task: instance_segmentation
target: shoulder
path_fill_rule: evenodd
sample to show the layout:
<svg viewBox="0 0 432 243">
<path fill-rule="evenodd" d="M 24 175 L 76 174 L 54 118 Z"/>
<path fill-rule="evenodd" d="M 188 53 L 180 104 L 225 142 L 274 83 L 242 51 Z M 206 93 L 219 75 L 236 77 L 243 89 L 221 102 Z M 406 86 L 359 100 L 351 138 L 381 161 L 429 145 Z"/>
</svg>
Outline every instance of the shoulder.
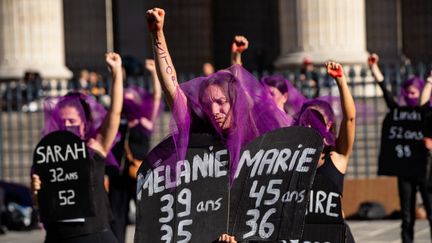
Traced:
<svg viewBox="0 0 432 243">
<path fill-rule="evenodd" d="M 343 174 L 345 174 L 347 170 L 348 165 L 348 161 L 349 159 L 345 156 L 335 151 L 331 151 L 329 154 L 331 161 L 338 170 L 340 172 Z"/>
</svg>

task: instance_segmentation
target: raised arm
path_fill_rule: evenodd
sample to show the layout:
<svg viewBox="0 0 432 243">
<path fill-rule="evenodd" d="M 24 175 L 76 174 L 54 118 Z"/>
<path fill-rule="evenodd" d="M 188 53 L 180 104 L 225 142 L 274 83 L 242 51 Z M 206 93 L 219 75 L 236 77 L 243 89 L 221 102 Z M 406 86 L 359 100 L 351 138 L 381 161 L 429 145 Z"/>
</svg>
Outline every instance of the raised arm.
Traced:
<svg viewBox="0 0 432 243">
<path fill-rule="evenodd" d="M 333 62 L 326 62 L 327 73 L 335 79 L 339 90 L 340 96 L 341 105 L 343 117 L 340 125 L 339 134 L 336 140 L 336 152 L 343 156 L 345 158 L 343 161 L 346 166 L 353 147 L 355 135 L 355 119 L 356 113 L 355 104 L 352 96 L 348 87 L 345 75 L 342 67 L 339 63 Z"/>
<path fill-rule="evenodd" d="M 242 65 L 241 55 L 242 53 L 243 52 L 248 49 L 248 41 L 244 36 L 238 35 L 236 37 L 235 35 L 233 42 L 231 46 L 231 64 L 237 64 Z"/>
<path fill-rule="evenodd" d="M 432 70 L 431 70 L 429 75 L 427 78 L 426 83 L 421 93 L 420 99 L 420 103 L 418 103 L 422 106 L 428 102 L 430 101 L 430 99 L 432 91 Z"/>
<path fill-rule="evenodd" d="M 122 61 L 120 55 L 112 52 L 105 55 L 107 64 L 112 75 L 111 103 L 108 113 L 102 125 L 101 129 L 97 135 L 95 139 L 98 144 L 100 144 L 93 147 L 104 155 L 108 153 L 111 148 L 113 142 L 117 133 L 119 127 L 120 121 L 121 112 L 123 103 L 123 82 L 122 65 Z"/>
<path fill-rule="evenodd" d="M 146 61 L 145 59 L 145 65 L 146 69 L 150 72 L 152 81 L 153 91 L 153 109 L 151 115 L 151 121 L 154 122 L 157 116 L 158 111 L 160 106 L 161 98 L 161 86 L 156 70 L 155 65 L 155 61 L 151 59 L 147 59 Z"/>
<path fill-rule="evenodd" d="M 374 53 L 369 56 L 368 61 L 369 67 L 377 83 L 381 89 L 383 93 L 383 96 L 387 105 L 389 109 L 395 108 L 398 106 L 394 99 L 393 95 L 387 89 L 384 83 L 384 77 L 378 65 L 379 57 L 377 54 Z"/>
<path fill-rule="evenodd" d="M 183 92 L 178 88 L 179 84 L 178 84 L 176 71 L 172 62 L 168 49 L 163 30 L 165 11 L 159 8 L 154 8 L 146 11 L 146 17 L 148 28 L 151 34 L 152 43 L 152 47 L 156 66 L 156 71 L 162 88 L 165 93 L 168 105 L 172 108 L 173 103 L 176 97 L 177 90 L 181 92 L 178 94 L 184 96 Z"/>
</svg>

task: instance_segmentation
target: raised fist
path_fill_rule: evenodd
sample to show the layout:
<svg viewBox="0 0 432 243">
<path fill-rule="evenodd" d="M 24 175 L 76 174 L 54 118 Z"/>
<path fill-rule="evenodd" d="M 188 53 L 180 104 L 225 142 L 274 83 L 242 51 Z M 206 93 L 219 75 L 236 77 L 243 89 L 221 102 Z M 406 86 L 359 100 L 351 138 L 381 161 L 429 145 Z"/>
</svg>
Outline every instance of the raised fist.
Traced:
<svg viewBox="0 0 432 243">
<path fill-rule="evenodd" d="M 159 31 L 163 29 L 165 13 L 166 12 L 162 9 L 158 8 L 155 8 L 147 10 L 146 15 L 147 25 L 150 32 L 155 32 Z"/>
<path fill-rule="evenodd" d="M 145 68 L 150 72 L 155 72 L 156 68 L 155 70 L 155 63 L 153 59 L 146 59 L 145 62 Z"/>
<path fill-rule="evenodd" d="M 235 36 L 232 45 L 232 52 L 242 53 L 244 51 L 248 48 L 248 40 L 243 36 L 237 35 L 239 36 Z"/>
<path fill-rule="evenodd" d="M 339 78 L 343 76 L 344 74 L 344 72 L 342 66 L 338 63 L 330 61 L 325 64 L 326 66 L 328 75 L 329 75 L 334 78 Z"/>
<path fill-rule="evenodd" d="M 122 63 L 122 61 L 120 55 L 116 53 L 112 52 L 109 52 L 105 54 L 105 57 L 107 65 L 108 65 L 111 72 L 119 70 L 121 71 Z"/>
<path fill-rule="evenodd" d="M 379 56 L 377 54 L 373 53 L 368 57 L 368 62 L 369 66 L 371 66 L 378 63 L 379 59 Z"/>
</svg>

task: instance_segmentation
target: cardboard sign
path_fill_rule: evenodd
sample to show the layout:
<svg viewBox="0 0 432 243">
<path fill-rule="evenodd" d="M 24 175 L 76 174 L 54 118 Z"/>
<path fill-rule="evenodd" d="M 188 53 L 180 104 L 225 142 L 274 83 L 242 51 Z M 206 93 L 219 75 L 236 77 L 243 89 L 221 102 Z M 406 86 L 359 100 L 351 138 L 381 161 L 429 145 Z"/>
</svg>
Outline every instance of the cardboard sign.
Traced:
<svg viewBox="0 0 432 243">
<path fill-rule="evenodd" d="M 142 164 L 138 172 L 137 199 L 137 218 L 135 236 L 135 242 L 211 242 L 218 238 L 221 234 L 227 232 L 227 221 L 229 202 L 229 174 L 228 153 L 221 143 L 208 134 L 191 134 L 186 159 L 182 161 L 176 161 L 174 145 L 171 138 L 166 139 L 154 149 L 150 153 Z"/>
<path fill-rule="evenodd" d="M 237 240 L 250 239 L 264 240 L 277 239 L 299 239 L 303 226 L 309 189 L 312 183 L 322 146 L 322 138 L 311 128 L 291 127 L 276 130 L 259 137 L 243 148 L 234 182 L 230 187 L 229 157 L 227 149 L 218 141 L 209 135 L 201 134 L 191 134 L 189 146 L 185 161 L 176 161 L 173 140 L 168 138 L 151 151 L 139 170 L 137 190 L 137 220 L 135 236 L 135 242 L 214 242 L 223 232 L 235 235 Z M 177 176 L 172 173 L 175 169 Z"/>
<path fill-rule="evenodd" d="M 43 222 L 89 217 L 94 215 L 94 203 L 91 195 L 92 189 L 90 181 L 91 175 L 90 171 L 91 163 L 85 142 L 72 133 L 65 131 L 57 131 L 47 135 L 39 142 L 34 151 L 33 156 L 33 172 L 39 176 L 42 183 L 41 189 L 38 193 L 38 199 L 41 217 Z"/>
<path fill-rule="evenodd" d="M 423 143 L 423 134 L 422 130 L 423 126 L 423 111 L 419 108 L 400 107 L 389 112 L 385 117 L 382 128 L 381 147 L 380 151 L 378 173 L 380 175 L 399 176 L 409 178 L 417 178 L 425 176 L 428 152 Z"/>
<path fill-rule="evenodd" d="M 233 210 L 236 214 L 232 233 L 238 241 L 247 240 L 286 240 L 297 239 L 301 237 L 310 190 L 316 170 L 318 161 L 322 150 L 322 138 L 313 129 L 301 127 L 289 127 L 267 133 L 251 142 L 242 151 L 238 171 L 239 179 L 234 184 L 233 191 L 241 192 L 240 200 L 231 204 Z M 242 181 L 242 176 L 247 178 L 242 185 L 238 183 Z"/>
</svg>

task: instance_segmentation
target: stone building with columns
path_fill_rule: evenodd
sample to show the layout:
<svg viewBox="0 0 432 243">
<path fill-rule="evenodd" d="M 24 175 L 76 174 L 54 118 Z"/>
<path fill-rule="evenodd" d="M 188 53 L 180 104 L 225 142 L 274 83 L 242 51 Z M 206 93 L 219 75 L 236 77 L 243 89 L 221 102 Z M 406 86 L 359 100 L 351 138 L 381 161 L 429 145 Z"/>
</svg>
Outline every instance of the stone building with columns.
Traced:
<svg viewBox="0 0 432 243">
<path fill-rule="evenodd" d="M 149 36 L 146 29 L 144 15 L 146 9 L 157 5 L 167 10 L 166 33 L 172 56 L 179 72 L 200 72 L 202 63 L 208 61 L 213 62 L 217 68 L 223 68 L 229 65 L 229 46 L 233 36 L 238 33 L 247 36 L 251 42 L 249 50 L 244 54 L 245 66 L 251 70 L 262 69 L 283 69 L 289 66 L 300 64 L 305 56 L 309 56 L 314 62 L 321 63 L 329 57 L 347 64 L 364 64 L 368 51 L 380 53 L 384 62 L 397 64 L 404 56 L 415 62 L 429 62 L 432 56 L 432 49 L 428 43 L 432 43 L 432 2 L 427 0 L 264 0 L 184 0 L 180 1 L 164 0 L 132 0 L 126 1 L 112 0 L 0 0 L 0 79 L 20 78 L 26 69 L 39 70 L 45 78 L 71 78 L 71 70 L 75 73 L 84 68 L 100 71 L 106 71 L 102 54 L 108 50 L 115 50 L 124 55 L 130 55 L 142 60 L 152 56 Z"/>
</svg>

